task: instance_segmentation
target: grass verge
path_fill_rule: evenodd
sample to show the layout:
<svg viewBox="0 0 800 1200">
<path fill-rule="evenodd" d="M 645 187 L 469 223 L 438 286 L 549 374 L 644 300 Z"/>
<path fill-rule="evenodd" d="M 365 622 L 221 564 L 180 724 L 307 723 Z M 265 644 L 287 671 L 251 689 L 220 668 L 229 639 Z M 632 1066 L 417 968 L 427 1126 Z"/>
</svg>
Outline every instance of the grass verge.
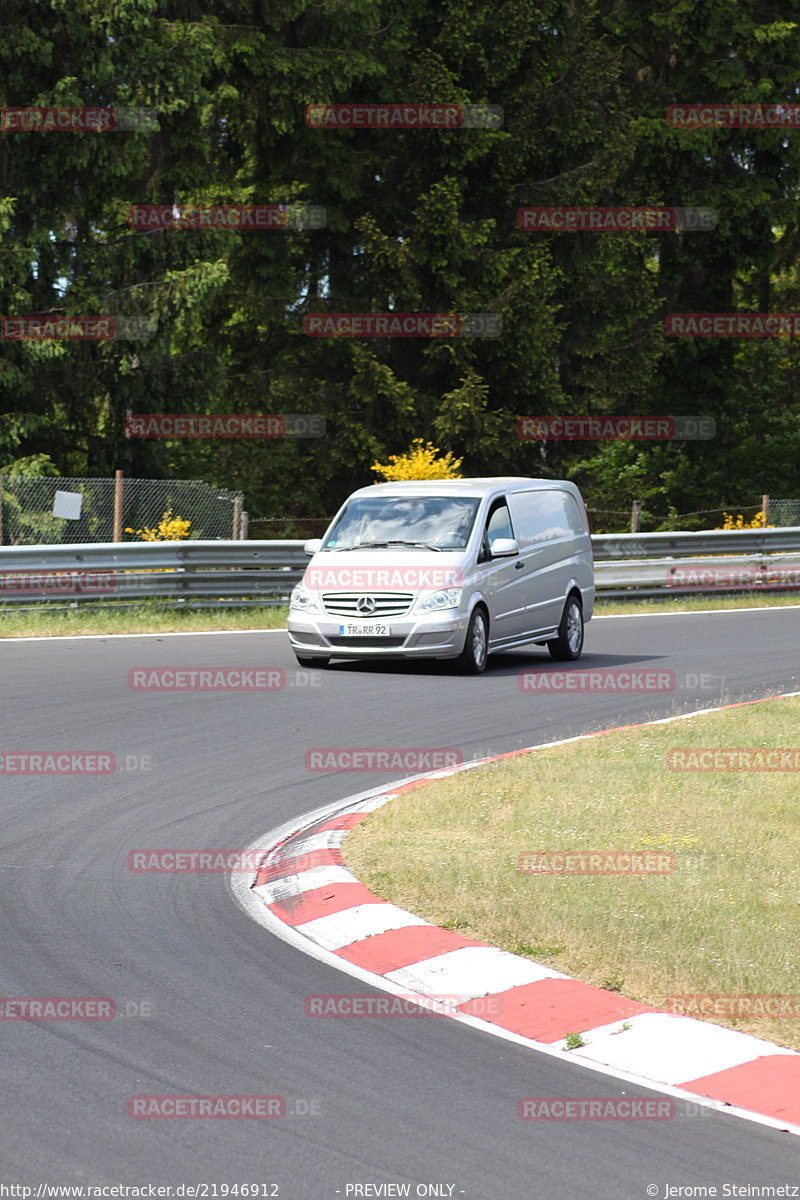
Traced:
<svg viewBox="0 0 800 1200">
<path fill-rule="evenodd" d="M 0 637 L 38 637 L 160 632 L 195 632 L 221 630 L 280 628 L 285 626 L 288 610 L 286 606 L 245 609 L 207 610 L 168 610 L 156 604 L 143 603 L 134 607 L 98 608 L 88 604 L 70 609 L 32 609 L 22 612 L 10 606 L 0 609 Z M 746 596 L 669 598 L 662 600 L 622 602 L 597 600 L 595 615 L 637 615 L 664 612 L 697 611 L 722 608 L 738 609 L 759 606 L 783 606 L 800 603 L 800 594 L 773 596 L 757 593 Z"/>
<path fill-rule="evenodd" d="M 798 747 L 800 698 L 789 698 L 556 746 L 426 784 L 392 801 L 367 818 L 345 840 L 347 866 L 377 894 L 435 924 L 541 962 L 574 977 L 656 1007 L 678 1012 L 670 996 L 797 995 L 797 930 L 800 923 L 800 809 L 797 771 L 677 771 L 667 768 L 666 752 L 677 747 Z M 518 856 L 526 851 L 673 851 L 675 871 L 659 875 L 530 875 L 517 871 Z M 800 1050 L 800 1019 L 713 1016 L 712 1020 Z"/>
<path fill-rule="evenodd" d="M 191 632 L 280 628 L 285 626 L 288 607 L 273 607 L 218 610 L 168 610 L 153 604 L 144 604 L 117 609 L 109 608 L 78 607 L 64 610 L 18 612 L 9 607 L 0 611 L 0 637 L 40 637 L 137 633 Z"/>
<path fill-rule="evenodd" d="M 644 600 L 603 600 L 601 592 L 596 602 L 595 615 L 634 615 L 664 612 L 695 612 L 725 609 L 745 609 L 757 607 L 780 607 L 800 605 L 800 592 L 773 594 L 760 592 L 736 595 L 692 595 Z"/>
</svg>

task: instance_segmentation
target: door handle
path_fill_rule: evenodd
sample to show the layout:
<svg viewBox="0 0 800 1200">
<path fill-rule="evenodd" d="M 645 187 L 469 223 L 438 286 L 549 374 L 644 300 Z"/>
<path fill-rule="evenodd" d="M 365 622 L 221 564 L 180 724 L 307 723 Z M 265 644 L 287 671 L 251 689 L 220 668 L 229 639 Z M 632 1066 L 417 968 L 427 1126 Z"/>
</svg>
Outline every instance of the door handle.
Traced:
<svg viewBox="0 0 800 1200">
<path fill-rule="evenodd" d="M 522 561 L 518 560 L 515 565 L 515 569 L 517 570 L 524 569 L 525 565 L 526 564 Z"/>
</svg>

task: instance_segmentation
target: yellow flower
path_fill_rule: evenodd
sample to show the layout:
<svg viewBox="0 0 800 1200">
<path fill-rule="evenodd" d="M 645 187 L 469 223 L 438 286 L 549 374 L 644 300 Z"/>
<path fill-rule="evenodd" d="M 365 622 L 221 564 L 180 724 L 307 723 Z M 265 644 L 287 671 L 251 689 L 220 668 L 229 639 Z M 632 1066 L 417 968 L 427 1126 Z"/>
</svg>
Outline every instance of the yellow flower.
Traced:
<svg viewBox="0 0 800 1200">
<path fill-rule="evenodd" d="M 454 458 L 450 451 L 437 458 L 441 451 L 430 442 L 423 443 L 423 438 L 413 439 L 410 449 L 403 455 L 390 456 L 388 464 L 373 463 L 371 469 L 374 473 L 382 475 L 386 481 L 433 479 L 452 479 L 461 477 L 459 471 L 463 460 Z"/>
<path fill-rule="evenodd" d="M 149 542 L 162 540 L 166 541 L 188 539 L 191 521 L 186 519 L 172 516 L 173 510 L 170 506 L 163 514 L 158 525 L 137 530 L 127 527 L 125 532 L 134 533 L 143 540 Z"/>
</svg>

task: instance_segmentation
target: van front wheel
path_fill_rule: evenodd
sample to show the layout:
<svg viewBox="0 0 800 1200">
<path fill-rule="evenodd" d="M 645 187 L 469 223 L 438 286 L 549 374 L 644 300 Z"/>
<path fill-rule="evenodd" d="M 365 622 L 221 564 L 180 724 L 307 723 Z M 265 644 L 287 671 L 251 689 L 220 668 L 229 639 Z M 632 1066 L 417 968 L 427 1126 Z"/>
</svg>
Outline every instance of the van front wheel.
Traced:
<svg viewBox="0 0 800 1200">
<path fill-rule="evenodd" d="M 572 661 L 578 659 L 582 653 L 584 638 L 584 624 L 581 604 L 576 595 L 572 594 L 567 599 L 560 624 L 557 639 L 548 641 L 548 649 L 552 658 L 558 661 Z"/>
<path fill-rule="evenodd" d="M 478 607 L 472 613 L 468 626 L 464 647 L 457 660 L 460 670 L 468 674 L 479 674 L 484 672 L 486 668 L 488 652 L 488 628 L 486 614 L 482 608 Z"/>
</svg>

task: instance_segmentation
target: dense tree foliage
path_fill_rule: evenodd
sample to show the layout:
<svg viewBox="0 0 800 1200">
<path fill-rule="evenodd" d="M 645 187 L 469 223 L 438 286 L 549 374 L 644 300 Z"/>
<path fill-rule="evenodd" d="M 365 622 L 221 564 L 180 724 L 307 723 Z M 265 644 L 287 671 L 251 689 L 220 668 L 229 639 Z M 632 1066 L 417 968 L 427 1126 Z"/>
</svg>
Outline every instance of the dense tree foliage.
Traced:
<svg viewBox="0 0 800 1200">
<path fill-rule="evenodd" d="M 0 0 L 0 106 L 97 106 L 151 110 L 156 121 L 128 132 L 0 132 L 0 314 L 138 315 L 158 322 L 153 337 L 107 341 L 4 341 L 0 347 L 0 467 L 76 474 L 198 477 L 243 490 L 252 516 L 330 513 L 349 489 L 372 481 L 371 463 L 402 452 L 419 436 L 464 459 L 463 473 L 567 476 L 580 484 L 591 508 L 625 509 L 638 497 L 654 516 L 755 502 L 761 494 L 800 495 L 800 412 L 794 339 L 670 339 L 663 331 L 667 312 L 789 311 L 798 308 L 800 129 L 673 128 L 664 120 L 668 105 L 689 101 L 797 103 L 800 72 L 798 27 L 758 0 L 643 0 L 297 0 Z M 516 434 L 516 417 L 531 414 L 704 414 L 716 420 L 717 436 L 709 442 L 524 442 Z M 713 207 L 718 227 L 708 232 L 546 233 L 518 230 L 514 216 L 521 205 L 659 205 Z M 128 413 L 322 413 L 328 433 L 319 439 L 145 441 L 125 437 Z M 505 111 L 501 128 L 334 130 L 305 123 L 305 106 L 339 101 L 495 104 Z M 386 312 L 496 312 L 504 320 L 501 337 L 372 339 L 307 337 L 302 322 L 309 313 Z M 261 231 L 132 229 L 130 206 L 297 202 L 325 206 L 324 228 Z"/>
</svg>

